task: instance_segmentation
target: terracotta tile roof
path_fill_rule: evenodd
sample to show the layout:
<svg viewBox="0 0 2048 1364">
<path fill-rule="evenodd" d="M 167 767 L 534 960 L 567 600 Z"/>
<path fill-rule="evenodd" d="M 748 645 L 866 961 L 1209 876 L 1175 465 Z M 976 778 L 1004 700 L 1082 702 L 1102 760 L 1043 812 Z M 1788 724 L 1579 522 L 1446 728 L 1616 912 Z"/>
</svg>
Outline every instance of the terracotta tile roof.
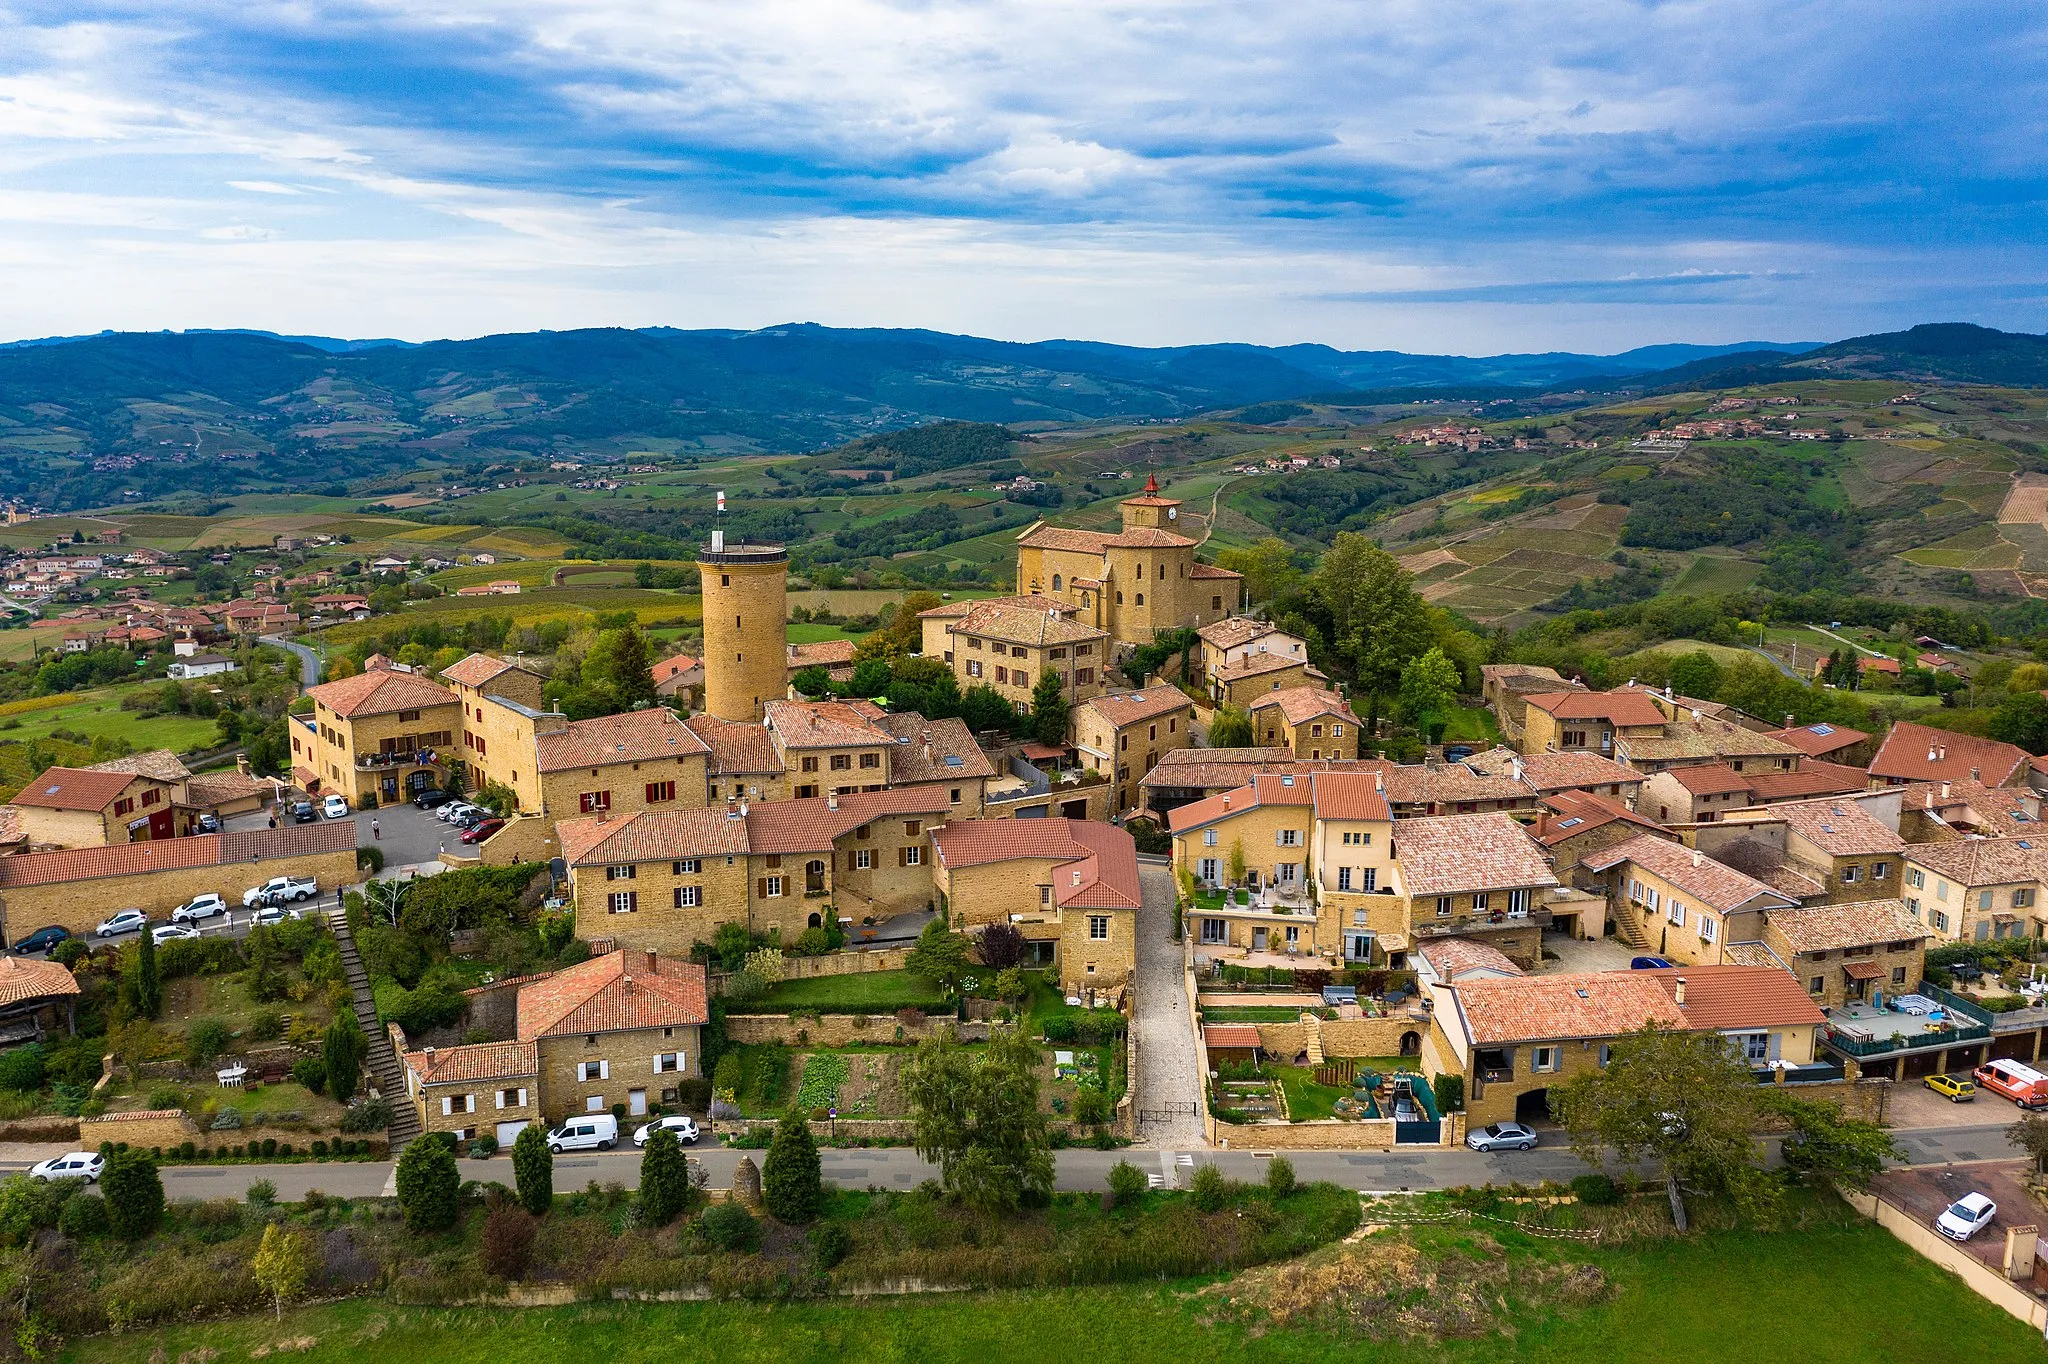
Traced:
<svg viewBox="0 0 2048 1364">
<path fill-rule="evenodd" d="M 1190 539 L 1161 529 L 1146 527 L 1133 527 L 1109 537 L 1103 541 L 1105 548 L 1191 548 L 1196 542 Z"/>
<path fill-rule="evenodd" d="M 1601 755 L 1588 752 L 1541 752 L 1522 756 L 1507 748 L 1496 748 L 1472 755 L 1463 760 L 1463 766 L 1493 776 L 1511 776 L 1518 760 L 1522 781 L 1540 793 L 1612 785 L 1632 785 L 1642 782 L 1643 774 Z"/>
<path fill-rule="evenodd" d="M 1257 1049 L 1262 1045 L 1257 1026 L 1250 1024 L 1220 1024 L 1205 1024 L 1203 1028 L 1203 1040 L 1205 1047 L 1212 1049 Z"/>
<path fill-rule="evenodd" d="M 1869 813 L 1857 801 L 1846 799 L 1822 799 L 1775 804 L 1769 807 L 1771 813 L 1786 820 L 1791 832 L 1832 856 L 1903 852 L 1907 845 L 1895 832 Z"/>
<path fill-rule="evenodd" d="M 2042 880 L 2048 873 L 2048 838 L 2031 837 L 2025 838 L 1971 838 L 1939 843 L 1907 845 L 1904 855 L 1912 862 L 1967 887 Z M 1 871 L 12 859 L 0 860 Z"/>
<path fill-rule="evenodd" d="M 715 775 L 779 774 L 786 768 L 767 730 L 758 724 L 726 721 L 707 714 L 688 717 L 683 724 L 707 745 L 712 757 L 712 770 Z"/>
<path fill-rule="evenodd" d="M 1539 828 L 1531 831 L 1540 844 L 1552 847 L 1597 828 L 1619 821 L 1629 823 L 1649 833 L 1664 835 L 1664 829 L 1655 822 L 1628 809 L 1617 800 L 1605 795 L 1583 791 L 1562 791 L 1543 797 L 1541 802 L 1552 814 L 1551 818 L 1539 820 Z"/>
<path fill-rule="evenodd" d="M 772 700 L 764 704 L 763 726 L 787 749 L 860 747 L 892 744 L 895 737 L 875 723 L 885 712 L 868 701 L 806 701 Z"/>
<path fill-rule="evenodd" d="M 27 837 L 20 827 L 18 810 L 11 805 L 0 806 L 0 846 L 23 842 Z"/>
<path fill-rule="evenodd" d="M 1906 810 L 1932 810 L 1950 824 L 1992 836 L 2028 837 L 2043 832 L 2039 796 L 2026 787 L 1987 787 L 1981 783 L 1968 782 L 1928 783 L 1907 787 L 1903 799 Z"/>
<path fill-rule="evenodd" d="M 22 807 L 89 812 L 101 812 L 138 779 L 135 773 L 59 767 L 50 767 L 30 781 L 15 797 L 15 804 Z"/>
<path fill-rule="evenodd" d="M 1753 774 L 1749 779 L 1750 788 L 1757 799 L 1766 803 L 1829 795 L 1849 795 L 1868 789 L 1868 774 L 1862 769 L 1816 759 L 1807 759 L 1797 771 Z"/>
<path fill-rule="evenodd" d="M 1390 807 L 1375 775 L 1364 773 L 1317 772 L 1309 778 L 1317 819 L 1368 821 L 1389 821 L 1392 817 Z"/>
<path fill-rule="evenodd" d="M 643 811 L 621 820 L 586 818 L 559 822 L 556 829 L 563 857 L 573 866 L 652 862 L 679 858 L 748 853 L 748 820 L 724 808 L 659 811 Z"/>
<path fill-rule="evenodd" d="M 1527 697 L 1527 704 L 1560 720 L 1604 720 L 1613 725 L 1629 727 L 1660 725 L 1666 722 L 1666 715 L 1642 692 L 1609 692 L 1565 691 L 1532 694 Z"/>
<path fill-rule="evenodd" d="M 1864 732 L 1841 725 L 1822 722 L 1809 725 L 1768 731 L 1769 736 L 1798 749 L 1809 757 L 1818 758 L 1850 748 L 1867 740 L 1870 736 Z"/>
<path fill-rule="evenodd" d="M 418 675 L 379 669 L 306 689 L 306 694 L 343 718 L 460 704 L 455 693 Z"/>
<path fill-rule="evenodd" d="M 1631 761 L 1662 761 L 1739 757 L 1798 758 L 1798 749 L 1728 721 L 1709 720 L 1668 722 L 1657 735 L 1618 736 L 1617 747 L 1622 756 Z"/>
<path fill-rule="evenodd" d="M 32 1000 L 78 996 L 81 992 L 81 987 L 71 971 L 60 963 L 8 955 L 0 958 L 0 1008 Z"/>
<path fill-rule="evenodd" d="M 1040 523 L 1032 527 L 1017 538 L 1017 543 L 1024 547 L 1100 555 L 1111 538 L 1110 533 L 1056 527 Z"/>
<path fill-rule="evenodd" d="M 1656 836 L 1641 835 L 1582 859 L 1581 865 L 1593 871 L 1605 871 L 1629 861 L 1669 883 L 1695 903 L 1725 914 L 1761 898 L 1776 904 L 1787 898 L 1768 884 L 1692 849 Z"/>
<path fill-rule="evenodd" d="M 680 653 L 656 662 L 650 670 L 655 682 L 659 684 L 691 671 L 701 666 L 701 659 L 684 653 Z"/>
<path fill-rule="evenodd" d="M 2004 786 L 2030 760 L 2024 749 L 2008 744 L 1901 721 L 1891 729 L 1870 765 L 1870 774 L 1892 782 L 1958 780 L 1980 781 L 1990 786 Z"/>
<path fill-rule="evenodd" d="M 1553 887 L 1559 884 L 1542 852 L 1523 825 L 1504 812 L 1400 819 L 1395 824 L 1394 849 L 1402 880 L 1412 897 L 1522 888 Z"/>
<path fill-rule="evenodd" d="M 1303 668 L 1305 675 L 1322 679 L 1325 675 L 1308 664 L 1306 658 L 1268 652 L 1242 655 L 1215 671 L 1216 679 L 1226 681 L 1269 674 L 1293 668 Z"/>
<path fill-rule="evenodd" d="M 635 949 L 611 952 L 557 972 L 520 988 L 517 1001 L 518 1037 L 524 1043 L 544 1036 L 567 1036 L 646 1028 L 701 1025 L 708 1021 L 705 971 L 702 966 Z"/>
<path fill-rule="evenodd" d="M 1725 763 L 1707 763 L 1673 769 L 1667 775 L 1695 796 L 1741 792 L 1747 794 L 1751 789 L 1750 780 Z"/>
<path fill-rule="evenodd" d="M 1247 709 L 1254 714 L 1266 708 L 1277 708 L 1284 722 L 1292 727 L 1322 716 L 1335 716 L 1347 720 L 1355 718 L 1349 702 L 1337 692 L 1315 687 L 1292 687 L 1269 693 L 1252 701 Z"/>
<path fill-rule="evenodd" d="M 440 675 L 444 680 L 475 688 L 481 688 L 500 675 L 515 668 L 515 663 L 484 653 L 473 653 L 442 670 Z"/>
<path fill-rule="evenodd" d="M 1140 782 L 1141 787 L 1191 788 L 1212 790 L 1231 789 L 1247 784 L 1258 772 L 1296 764 L 1290 749 L 1276 748 L 1197 749 L 1171 750 L 1162 754 L 1159 762 Z"/>
<path fill-rule="evenodd" d="M 921 611 L 918 619 L 955 619 L 965 616 L 977 605 L 1005 605 L 1027 610 L 1073 612 L 1076 608 L 1070 603 L 1045 594 L 1031 593 L 1014 596 L 959 600 Z"/>
<path fill-rule="evenodd" d="M 269 780 L 232 769 L 194 774 L 187 783 L 187 798 L 193 806 L 201 807 L 218 805 L 252 797 L 268 796 L 275 788 Z"/>
<path fill-rule="evenodd" d="M 1726 945 L 1723 956 L 1728 964 L 1763 967 L 1790 971 L 1790 966 L 1785 963 L 1765 944 L 1759 941 L 1733 942 Z"/>
<path fill-rule="evenodd" d="M 900 742 L 888 755 L 890 782 L 898 784 L 994 777 L 995 766 L 975 741 L 965 722 L 955 717 L 929 721 L 915 711 L 886 714 L 875 723 Z M 927 742 L 931 751 L 928 758 L 925 752 Z"/>
<path fill-rule="evenodd" d="M 1232 648 L 1253 642 L 1277 631 L 1277 627 L 1268 622 L 1242 616 L 1231 616 L 1198 628 L 1197 633 L 1201 639 L 1219 648 Z"/>
<path fill-rule="evenodd" d="M 1670 992 L 1646 972 L 1559 974 L 1464 981 L 1451 986 L 1471 1040 L 1480 1045 L 1616 1037 L 1654 1023 L 1671 1028 L 1684 1025 L 1687 1015 L 1677 1007 Z"/>
<path fill-rule="evenodd" d="M 542 773 L 631 762 L 646 762 L 711 753 L 710 746 L 669 709 L 658 706 L 643 710 L 570 722 L 561 730 L 536 734 L 537 765 Z"/>
<path fill-rule="evenodd" d="M 1275 772 L 1255 774 L 1245 786 L 1178 807 L 1169 814 L 1170 831 L 1177 834 L 1262 805 L 1311 805 L 1314 801 L 1307 773 Z"/>
<path fill-rule="evenodd" d="M 357 846 L 353 821 L 324 821 L 312 824 L 106 846 L 19 854 L 0 859 L 0 888 L 28 886 L 297 857 L 352 850 Z"/>
<path fill-rule="evenodd" d="M 1818 1025 L 1825 1022 L 1825 1015 L 1813 1002 L 1799 980 L 1786 971 L 1773 967 L 1720 965 L 1631 972 L 1627 974 L 1648 977 L 1675 998 L 1677 979 L 1686 980 L 1686 1000 L 1681 1010 L 1691 1029 L 1715 1031 L 1776 1026 Z"/>
<path fill-rule="evenodd" d="M 750 851 L 757 853 L 792 853 L 830 849 L 834 839 L 876 819 L 896 816 L 945 814 L 951 807 L 944 785 L 925 785 L 843 795 L 835 798 L 823 797 L 752 804 L 746 817 Z"/>
<path fill-rule="evenodd" d="M 1113 826 L 1091 821 L 1047 818 L 974 820 L 947 823 L 932 832 L 939 861 L 950 869 L 1026 859 L 1062 859 L 1054 870 L 1052 881 L 1054 901 L 1062 907 L 1136 909 L 1142 903 L 1135 841 L 1128 833 Z"/>
<path fill-rule="evenodd" d="M 1059 610 L 1036 610 L 1003 601 L 978 602 L 951 629 L 954 633 L 991 638 L 1009 643 L 1036 646 L 1090 642 L 1108 637 L 1108 632 L 1070 619 L 1067 614 L 1076 609 L 1062 603 Z"/>
<path fill-rule="evenodd" d="M 1535 791 L 1527 783 L 1507 774 L 1493 775 L 1482 774 L 1461 763 L 1445 763 L 1432 767 L 1426 764 L 1390 765 L 1383 769 L 1389 799 L 1399 806 L 1494 802 L 1520 805 L 1535 800 Z"/>
<path fill-rule="evenodd" d="M 1455 983 L 1471 976 L 1487 973 L 1500 978 L 1519 977 L 1525 974 L 1515 963 L 1491 945 L 1464 937 L 1443 937 L 1424 940 L 1417 950 L 1441 981 Z"/>
<path fill-rule="evenodd" d="M 537 1045 L 530 1041 L 484 1043 L 410 1051 L 403 1054 L 403 1061 L 407 1068 L 419 1076 L 423 1084 L 474 1083 L 505 1079 L 537 1077 L 539 1072 Z"/>
<path fill-rule="evenodd" d="M 793 670 L 811 666 L 820 666 L 828 669 L 849 666 L 854 662 L 856 640 L 831 640 L 804 644 L 787 645 L 787 666 Z"/>
<path fill-rule="evenodd" d="M 1159 686 L 1146 690 L 1109 692 L 1082 702 L 1082 708 L 1091 709 L 1116 729 L 1183 711 L 1190 711 L 1193 705 L 1191 699 L 1177 687 Z"/>
<path fill-rule="evenodd" d="M 1799 953 L 1922 939 L 1932 935 L 1909 916 L 1898 898 L 1770 910 L 1766 922 L 1783 936 L 1790 951 Z"/>
<path fill-rule="evenodd" d="M 148 777 L 154 780 L 170 784 L 186 781 L 193 775 L 183 762 L 168 750 L 159 749 L 138 753 L 90 765 L 84 771 L 126 773 Z"/>
<path fill-rule="evenodd" d="M 1242 579 L 1241 573 L 1214 565 L 1197 562 L 1190 566 L 1188 576 L 1190 580 L 1209 580 Z"/>
</svg>

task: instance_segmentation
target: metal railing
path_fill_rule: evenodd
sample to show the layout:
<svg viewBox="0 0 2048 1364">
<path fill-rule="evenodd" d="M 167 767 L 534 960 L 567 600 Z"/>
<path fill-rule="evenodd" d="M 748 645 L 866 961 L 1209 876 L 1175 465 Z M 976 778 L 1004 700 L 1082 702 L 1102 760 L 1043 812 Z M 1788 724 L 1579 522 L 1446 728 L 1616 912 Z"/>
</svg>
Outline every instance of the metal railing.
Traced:
<svg viewBox="0 0 2048 1364">
<path fill-rule="evenodd" d="M 1548 926 L 1552 920 L 1552 912 L 1547 908 L 1534 908 L 1519 914 L 1512 911 L 1416 921 L 1411 926 L 1411 932 L 1418 936 L 1459 935 L 1476 931 L 1513 929 L 1530 926 Z"/>
</svg>

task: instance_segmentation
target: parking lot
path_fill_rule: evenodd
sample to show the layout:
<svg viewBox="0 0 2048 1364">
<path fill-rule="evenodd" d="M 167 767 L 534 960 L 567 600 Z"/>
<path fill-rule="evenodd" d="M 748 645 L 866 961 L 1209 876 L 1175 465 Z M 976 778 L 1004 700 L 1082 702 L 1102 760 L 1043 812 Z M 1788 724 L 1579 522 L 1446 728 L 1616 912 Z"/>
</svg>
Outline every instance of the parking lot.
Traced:
<svg viewBox="0 0 2048 1364">
<path fill-rule="evenodd" d="M 358 846 L 375 846 L 383 849 L 386 871 L 437 861 L 441 850 L 462 848 L 459 831 L 438 820 L 433 812 L 419 810 L 408 803 L 364 811 L 354 811 L 347 817 L 357 825 Z M 265 829 L 269 824 L 268 809 L 231 818 L 226 825 L 233 830 Z"/>
<path fill-rule="evenodd" d="M 1935 1167 L 1900 1168 L 1887 1171 L 1873 1183 L 1873 1192 L 1930 1228 L 1945 1208 L 1968 1193 L 1977 1192 L 1988 1196 L 1999 1208 L 1991 1223 L 1962 1245 L 1963 1249 L 1995 1270 L 2002 1267 L 2008 1226 L 2038 1224 L 2039 1216 L 2024 1187 L 2025 1162 L 2007 1160 Z"/>
</svg>

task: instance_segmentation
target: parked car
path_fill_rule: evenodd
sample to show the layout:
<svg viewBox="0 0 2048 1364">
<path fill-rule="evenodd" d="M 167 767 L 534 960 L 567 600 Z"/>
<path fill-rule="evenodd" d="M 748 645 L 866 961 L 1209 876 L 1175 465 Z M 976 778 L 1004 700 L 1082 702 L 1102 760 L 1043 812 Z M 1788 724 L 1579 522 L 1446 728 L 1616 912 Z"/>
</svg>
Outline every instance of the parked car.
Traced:
<svg viewBox="0 0 2048 1364">
<path fill-rule="evenodd" d="M 1971 1101 L 1976 1097 L 1977 1087 L 1969 1077 L 1941 1074 L 1927 1076 L 1924 1082 L 1925 1086 L 1957 1103 Z"/>
<path fill-rule="evenodd" d="M 587 1114 L 567 1119 L 557 1128 L 547 1134 L 547 1143 L 550 1151 L 555 1154 L 579 1150 L 609 1150 L 616 1144 L 618 1133 L 617 1119 L 609 1114 Z"/>
<path fill-rule="evenodd" d="M 125 909 L 102 921 L 95 930 L 96 935 L 103 938 L 140 930 L 147 922 L 147 916 L 139 909 Z"/>
<path fill-rule="evenodd" d="M 79 1151 L 49 1158 L 31 1167 L 28 1173 L 31 1178 L 46 1181 L 61 1179 L 81 1179 L 89 1183 L 97 1181 L 104 1167 L 105 1159 L 100 1153 Z"/>
<path fill-rule="evenodd" d="M 1646 955 L 1632 957 L 1630 970 L 1668 969 L 1674 966 L 1672 962 L 1660 956 Z"/>
<path fill-rule="evenodd" d="M 463 801 L 457 800 L 442 807 L 437 813 L 437 818 L 444 822 L 452 824 L 463 816 L 477 809 L 473 804 Z"/>
<path fill-rule="evenodd" d="M 1978 1085 L 2012 1101 L 2022 1109 L 2037 1109 L 2048 1107 L 2048 1075 L 2020 1062 L 2001 1058 L 1988 1061 L 1973 1072 L 1973 1078 Z"/>
<path fill-rule="evenodd" d="M 296 913 L 279 904 L 266 903 L 255 910 L 251 918 L 251 926 L 272 926 L 283 923 L 295 917 Z"/>
<path fill-rule="evenodd" d="M 636 1147 L 645 1147 L 654 1134 L 663 1130 L 672 1131 L 681 1145 L 694 1145 L 699 1139 L 699 1130 L 692 1117 L 685 1115 L 673 1115 L 663 1117 L 642 1126 L 633 1134 L 633 1141 Z"/>
<path fill-rule="evenodd" d="M 195 939 L 201 936 L 197 927 L 190 923 L 174 922 L 155 926 L 151 931 L 152 941 L 159 946 L 171 940 Z"/>
<path fill-rule="evenodd" d="M 349 816 L 350 808 L 347 799 L 337 792 L 326 797 L 322 805 L 322 816 L 327 819 L 341 819 Z"/>
<path fill-rule="evenodd" d="M 450 821 L 451 825 L 461 829 L 470 828 L 483 821 L 495 817 L 489 809 L 482 807 L 472 807 L 463 811 Z"/>
<path fill-rule="evenodd" d="M 481 843 L 506 825 L 504 819 L 492 817 L 482 820 L 467 828 L 461 837 L 461 841 L 468 844 Z"/>
<path fill-rule="evenodd" d="M 172 923 L 196 923 L 228 912 L 229 906 L 221 894 L 211 892 L 200 895 L 173 910 L 171 916 Z"/>
<path fill-rule="evenodd" d="M 293 804 L 290 808 L 290 814 L 294 823 L 308 823 L 317 821 L 318 815 L 314 805 L 309 801 L 301 801 Z"/>
<path fill-rule="evenodd" d="M 13 949 L 17 953 L 47 952 L 73 935 L 61 926 L 51 925 L 36 930 L 15 943 Z"/>
<path fill-rule="evenodd" d="M 413 798 L 413 805 L 420 810 L 436 810 L 453 802 L 455 798 L 446 791 L 439 789 L 430 789 L 421 792 Z"/>
<path fill-rule="evenodd" d="M 1533 1130 L 1519 1122 L 1491 1124 L 1469 1132 L 1465 1144 L 1472 1150 L 1485 1152 L 1506 1149 L 1527 1151 L 1539 1144 L 1539 1138 Z"/>
<path fill-rule="evenodd" d="M 295 877 L 286 876 L 275 878 L 258 887 L 251 888 L 243 895 L 243 906 L 247 908 L 310 899 L 320 892 L 317 879 L 309 877 Z"/>
<path fill-rule="evenodd" d="M 1984 1194 L 1973 1192 L 1956 1201 L 1936 1218 L 1935 1227 L 1942 1235 L 1959 1242 L 1967 1241 L 1991 1222 L 1997 1211 L 1996 1204 Z"/>
<path fill-rule="evenodd" d="M 200 834 L 213 834 L 221 832 L 223 827 L 221 819 L 216 813 L 210 811 L 200 814 L 195 826 Z"/>
</svg>

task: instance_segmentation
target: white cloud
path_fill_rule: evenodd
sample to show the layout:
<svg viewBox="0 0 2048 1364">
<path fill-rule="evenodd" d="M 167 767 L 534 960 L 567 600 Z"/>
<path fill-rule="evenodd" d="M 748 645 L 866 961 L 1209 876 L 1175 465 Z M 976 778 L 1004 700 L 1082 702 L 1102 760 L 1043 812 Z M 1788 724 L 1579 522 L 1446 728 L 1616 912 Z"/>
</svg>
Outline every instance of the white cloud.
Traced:
<svg viewBox="0 0 2048 1364">
<path fill-rule="evenodd" d="M 272 181 L 254 180 L 232 180 L 227 182 L 229 186 L 246 192 L 269 195 L 294 196 L 303 196 L 307 191 L 301 188 Z"/>
</svg>

